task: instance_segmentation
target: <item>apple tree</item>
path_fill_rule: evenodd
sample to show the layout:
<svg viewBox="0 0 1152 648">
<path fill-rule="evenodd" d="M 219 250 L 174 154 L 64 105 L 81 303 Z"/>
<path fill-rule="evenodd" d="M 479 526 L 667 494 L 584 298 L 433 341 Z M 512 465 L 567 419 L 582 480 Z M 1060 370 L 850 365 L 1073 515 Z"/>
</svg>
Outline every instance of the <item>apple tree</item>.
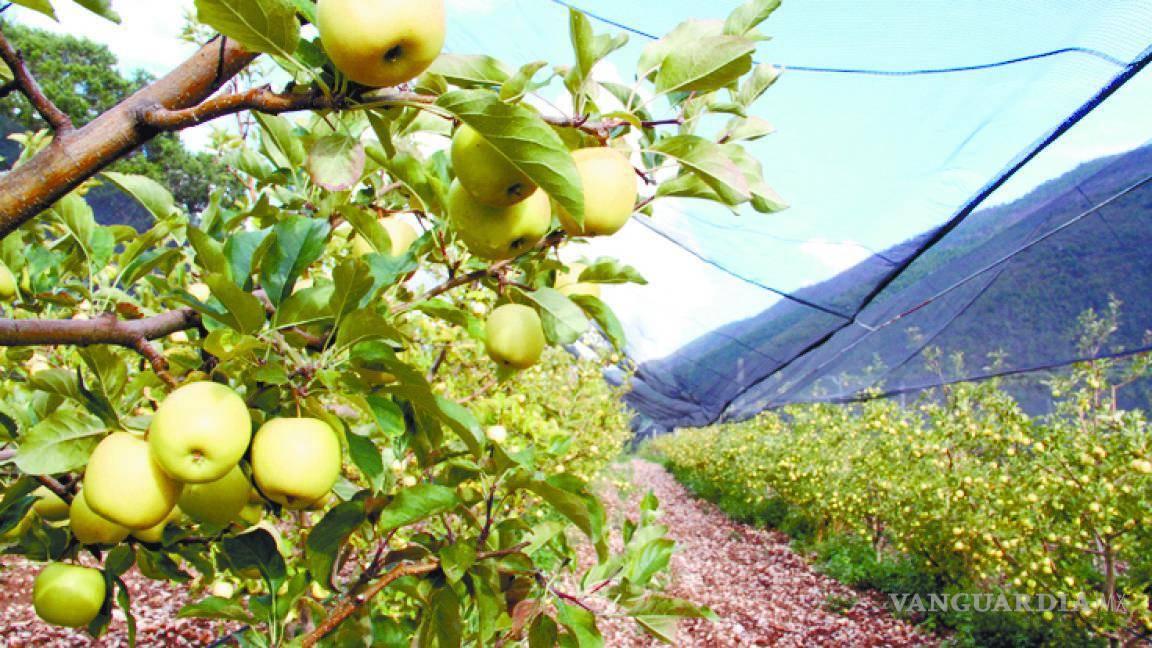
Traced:
<svg viewBox="0 0 1152 648">
<path fill-rule="evenodd" d="M 118 606 L 132 625 L 131 601 L 121 576 L 133 566 L 155 580 L 234 583 L 186 605 L 180 615 L 239 621 L 244 645 L 504 645 L 600 645 L 595 597 L 657 637 L 670 638 L 677 618 L 710 612 L 660 595 L 655 579 L 674 549 L 650 497 L 611 551 L 607 518 L 587 479 L 622 446 L 627 421 L 598 374 L 599 361 L 567 359 L 559 348 L 584 339 L 604 357 L 623 351 L 622 327 L 598 294 L 599 283 L 644 282 L 634 268 L 609 257 L 565 265 L 558 248 L 594 236 L 610 236 L 661 197 L 686 197 L 771 212 L 783 207 L 740 142 L 765 136 L 771 129 L 747 110 L 777 78 L 776 69 L 752 62 L 762 23 L 779 2 L 752 0 L 723 20 L 686 22 L 643 50 L 632 85 L 604 82 L 595 75 L 597 63 L 626 44 L 626 37 L 596 34 L 584 14 L 570 12 L 573 63 L 528 62 L 514 69 L 489 56 L 444 53 L 446 10 L 439 0 L 198 0 L 188 35 L 204 43 L 187 61 L 80 128 L 51 101 L 0 28 L 3 93 L 21 92 L 51 128 L 19 137 L 23 152 L 0 181 L 1 345 L 6 347 L 0 414 L 5 440 L 0 532 L 9 552 L 52 564 L 37 577 L 33 603 L 44 620 L 101 634 Z M 157 136 L 223 118 L 235 127 L 216 131 L 212 148 L 245 189 L 233 201 L 216 192 L 201 213 L 187 214 L 163 185 L 106 167 Z M 97 223 L 84 194 L 104 182 L 135 198 L 155 219 L 146 231 Z M 541 92 L 564 92 L 569 113 L 542 107 Z M 579 536 L 596 551 L 595 564 L 580 564 L 572 547 Z M 119 19 L 107 0 L 76 2 L 113 21 Z M 52 15 L 50 0 L 16 0 L 15 4 Z M 281 90 L 260 82 L 272 72 L 289 80 Z"/>
</svg>

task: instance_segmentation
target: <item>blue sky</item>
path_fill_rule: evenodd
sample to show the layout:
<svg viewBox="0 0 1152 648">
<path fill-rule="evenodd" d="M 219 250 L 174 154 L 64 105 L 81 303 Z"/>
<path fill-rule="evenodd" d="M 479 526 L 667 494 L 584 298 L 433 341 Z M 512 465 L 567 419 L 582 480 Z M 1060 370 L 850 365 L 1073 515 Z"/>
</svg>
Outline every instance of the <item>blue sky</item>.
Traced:
<svg viewBox="0 0 1152 648">
<path fill-rule="evenodd" d="M 779 130 L 751 148 L 765 164 L 766 178 L 794 207 L 771 217 L 746 212 L 735 217 L 690 201 L 664 203 L 653 223 L 702 255 L 759 282 L 790 291 L 821 280 L 861 259 L 869 249 L 881 249 L 940 223 L 1019 152 L 1091 95 L 1118 68 L 1095 58 L 1073 54 L 974 73 L 891 77 L 786 71 L 757 111 Z M 1127 61 L 1148 45 L 1152 6 L 1141 0 L 1087 2 L 948 0 L 788 0 L 763 28 L 774 38 L 760 48 L 759 60 L 790 65 L 899 69 L 977 64 L 1071 46 L 1095 48 Z M 629 330 L 633 355 L 641 359 L 663 356 L 708 329 L 760 312 L 776 301 L 774 295 L 701 263 L 637 223 L 573 256 L 611 254 L 634 264 L 650 279 L 650 286 L 610 286 L 603 292 Z M 565 10 L 546 0 L 449 0 L 451 50 L 463 53 L 488 52 L 514 65 L 538 59 L 564 64 L 570 61 Z M 1125 151 L 1152 138 L 1152 75 L 1144 74 L 998 193 L 1000 202 L 1021 195 L 1035 184 L 1093 157 Z M 125 23 L 117 27 L 61 2 L 62 27 L 110 45 L 127 71 L 139 67 L 160 75 L 186 57 L 191 48 L 175 40 L 190 0 L 113 0 Z M 653 33 L 664 33 L 687 17 L 721 18 L 739 2 L 572 0 L 579 6 Z M 630 47 L 597 70 L 606 79 L 632 81 L 632 64 L 646 40 L 634 36 Z M 51 28 L 53 23 L 19 7 L 8 10 L 19 20 Z M 204 140 L 202 130 L 184 134 L 193 147 Z M 542 93 L 555 104 L 564 101 L 559 90 Z M 618 31 L 597 23 L 597 31 Z"/>
</svg>

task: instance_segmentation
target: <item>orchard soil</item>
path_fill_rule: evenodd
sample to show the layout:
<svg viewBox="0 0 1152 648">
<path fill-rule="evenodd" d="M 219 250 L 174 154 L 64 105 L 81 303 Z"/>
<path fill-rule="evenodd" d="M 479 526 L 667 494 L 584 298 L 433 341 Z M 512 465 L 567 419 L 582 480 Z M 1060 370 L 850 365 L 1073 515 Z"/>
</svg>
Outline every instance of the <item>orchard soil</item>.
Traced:
<svg viewBox="0 0 1152 648">
<path fill-rule="evenodd" d="M 688 620 L 681 622 L 675 646 L 690 647 L 803 646 L 915 646 L 940 644 L 940 640 L 888 615 L 878 594 L 856 591 L 818 573 L 789 546 L 785 535 L 732 521 L 711 504 L 695 498 L 659 465 L 634 459 L 609 468 L 620 488 L 605 484 L 601 489 L 610 517 L 619 523 L 625 515 L 635 517 L 641 497 L 650 489 L 660 500 L 661 519 L 678 545 L 665 581 L 666 594 L 709 606 L 719 617 L 718 621 Z M 30 602 L 32 582 L 38 567 L 21 559 L 4 557 L 0 561 L 0 647 L 127 646 L 124 616 L 117 611 L 109 633 L 95 642 L 80 631 L 47 626 L 36 618 Z M 124 577 L 131 590 L 140 646 L 204 646 L 235 629 L 235 625 L 205 620 L 174 618 L 189 596 L 185 586 L 149 581 L 134 569 Z M 639 632 L 631 620 L 607 617 L 600 621 L 606 647 L 621 648 L 662 645 Z M 592 599 L 585 602 L 597 610 L 611 612 L 604 601 Z M 584 560 L 592 561 L 591 549 L 583 548 Z"/>
</svg>

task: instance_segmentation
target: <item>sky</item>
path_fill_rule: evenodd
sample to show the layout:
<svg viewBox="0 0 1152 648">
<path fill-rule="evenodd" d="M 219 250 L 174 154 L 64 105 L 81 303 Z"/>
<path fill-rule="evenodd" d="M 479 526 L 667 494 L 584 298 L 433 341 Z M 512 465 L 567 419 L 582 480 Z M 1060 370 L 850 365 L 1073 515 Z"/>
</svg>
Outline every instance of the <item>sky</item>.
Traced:
<svg viewBox="0 0 1152 648">
<path fill-rule="evenodd" d="M 651 231 L 656 227 L 692 251 L 750 280 L 790 292 L 826 279 L 869 255 L 941 223 L 1021 151 L 1093 94 L 1119 68 L 1091 56 L 1070 54 L 978 72 L 916 76 L 887 76 L 814 73 L 790 68 L 809 66 L 896 69 L 943 67 L 987 62 L 1066 47 L 1090 47 L 1127 61 L 1149 44 L 1139 25 L 1152 24 L 1152 7 L 1144 0 L 1100 0 L 1058 4 L 1047 0 L 873 0 L 788 0 L 762 29 L 774 38 L 761 46 L 757 59 L 786 66 L 785 72 L 756 111 L 778 130 L 749 148 L 764 163 L 766 179 L 793 207 L 767 217 L 744 209 L 738 216 L 694 201 L 662 201 L 648 226 L 635 220 L 617 235 L 568 253 L 571 257 L 612 255 L 637 267 L 649 280 L 649 286 L 607 286 L 603 292 L 629 331 L 631 355 L 641 360 L 664 356 L 711 328 L 759 313 L 779 299 L 773 294 L 704 263 Z M 489 53 L 514 66 L 534 60 L 570 63 L 566 10 L 549 0 L 449 0 L 449 50 L 461 53 Z M 41 27 L 67 30 L 109 45 L 126 72 L 139 67 L 159 76 L 185 58 L 193 47 L 177 40 L 190 0 L 112 0 L 125 21 L 118 26 L 57 0 L 60 24 L 16 6 L 8 11 L 19 20 Z M 1126 151 L 1152 139 L 1152 75 L 1143 74 L 993 196 L 992 202 L 1005 202 L 1090 158 Z M 571 0 L 584 9 L 652 33 L 665 33 L 686 17 L 722 18 L 739 2 Z M 597 69 L 599 77 L 631 82 L 633 64 L 647 40 L 634 35 L 630 46 Z M 202 146 L 208 126 L 182 133 L 189 146 Z M 595 22 L 598 33 L 618 29 Z M 559 90 L 545 97 L 562 104 Z"/>
</svg>

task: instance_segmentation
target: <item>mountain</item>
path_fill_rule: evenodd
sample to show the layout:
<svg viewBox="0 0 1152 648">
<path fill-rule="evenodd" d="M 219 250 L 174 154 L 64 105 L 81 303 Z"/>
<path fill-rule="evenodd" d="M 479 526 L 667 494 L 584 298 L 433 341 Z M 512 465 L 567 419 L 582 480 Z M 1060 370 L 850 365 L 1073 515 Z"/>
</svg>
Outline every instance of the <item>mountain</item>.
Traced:
<svg viewBox="0 0 1152 648">
<path fill-rule="evenodd" d="M 803 348 L 827 336 L 844 321 L 836 317 L 784 299 L 758 315 L 709 332 L 666 357 L 640 365 L 628 401 L 644 420 L 659 428 L 704 425 L 719 419 L 746 418 L 765 408 L 796 402 L 851 399 L 863 390 L 912 391 L 944 381 L 972 378 L 991 371 L 1032 369 L 1077 360 L 1078 317 L 1088 309 L 1103 310 L 1113 296 L 1123 302 L 1120 325 L 1101 354 L 1139 347 L 1152 323 L 1152 182 L 1152 146 L 1091 161 L 1039 186 L 1018 200 L 978 211 L 915 262 L 858 317 L 857 322 L 836 333 L 812 352 L 788 364 Z M 841 312 L 853 312 L 867 293 L 898 263 L 922 245 L 930 230 L 823 282 L 797 291 L 796 296 Z M 1048 404 L 1035 378 L 1013 382 L 1027 408 L 1040 411 Z M 963 366 L 927 362 L 926 348 L 964 356 Z M 1000 360 L 995 370 L 988 366 L 994 353 Z"/>
</svg>

